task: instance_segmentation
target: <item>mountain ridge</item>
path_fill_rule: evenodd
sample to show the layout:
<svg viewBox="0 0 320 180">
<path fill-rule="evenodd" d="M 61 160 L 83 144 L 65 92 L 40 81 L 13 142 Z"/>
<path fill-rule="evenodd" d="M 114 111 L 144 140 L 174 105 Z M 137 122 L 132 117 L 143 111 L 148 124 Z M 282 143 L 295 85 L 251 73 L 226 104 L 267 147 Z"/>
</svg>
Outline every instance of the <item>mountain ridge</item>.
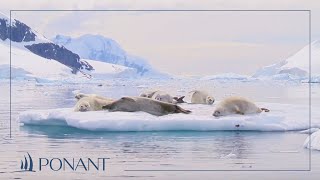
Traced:
<svg viewBox="0 0 320 180">
<path fill-rule="evenodd" d="M 151 71 L 155 71 L 147 61 L 139 57 L 128 54 L 116 41 L 110 38 L 105 37 L 101 35 L 86 34 L 75 38 L 68 36 L 61 35 L 57 35 L 51 40 L 60 45 L 62 45 L 74 52 L 78 54 L 81 58 L 88 59 L 117 64 L 136 69 L 138 74 L 143 75 Z"/>
</svg>

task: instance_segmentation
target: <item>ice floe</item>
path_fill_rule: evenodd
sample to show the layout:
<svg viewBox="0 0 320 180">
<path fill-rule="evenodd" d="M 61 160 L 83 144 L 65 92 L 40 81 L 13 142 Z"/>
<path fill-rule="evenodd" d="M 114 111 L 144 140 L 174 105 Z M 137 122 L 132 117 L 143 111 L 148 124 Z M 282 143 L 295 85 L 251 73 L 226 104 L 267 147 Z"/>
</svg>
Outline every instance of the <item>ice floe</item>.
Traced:
<svg viewBox="0 0 320 180">
<path fill-rule="evenodd" d="M 182 107 L 192 110 L 192 114 L 173 114 L 162 116 L 156 116 L 141 112 L 110 112 L 106 111 L 86 112 L 73 112 L 73 108 L 66 108 L 43 110 L 31 110 L 20 113 L 19 117 L 19 121 L 26 125 L 58 125 L 74 127 L 85 130 L 98 131 L 166 131 L 181 130 L 204 131 L 227 130 L 242 130 L 265 131 L 279 131 L 304 130 L 309 128 L 309 106 L 271 103 L 256 103 L 261 107 L 265 107 L 271 110 L 269 113 L 264 113 L 253 115 L 235 115 L 217 118 L 211 115 L 214 109 L 214 105 L 203 105 L 183 104 Z M 313 112 L 314 119 L 310 127 L 320 127 L 320 112 Z"/>
</svg>

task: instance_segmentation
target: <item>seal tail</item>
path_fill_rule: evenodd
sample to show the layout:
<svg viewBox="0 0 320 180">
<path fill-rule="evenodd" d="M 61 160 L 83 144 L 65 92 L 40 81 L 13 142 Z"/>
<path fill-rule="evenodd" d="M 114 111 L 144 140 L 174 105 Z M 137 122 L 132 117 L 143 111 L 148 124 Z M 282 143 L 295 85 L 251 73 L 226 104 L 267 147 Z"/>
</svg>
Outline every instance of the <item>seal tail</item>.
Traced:
<svg viewBox="0 0 320 180">
<path fill-rule="evenodd" d="M 176 111 L 174 112 L 179 113 L 181 113 L 188 114 L 192 112 L 192 111 L 184 109 L 179 106 L 176 106 Z"/>
<path fill-rule="evenodd" d="M 260 108 L 261 110 L 265 112 L 269 112 L 270 110 L 266 108 Z"/>
<path fill-rule="evenodd" d="M 180 96 L 182 97 L 174 97 L 173 99 L 178 103 L 185 103 L 185 101 L 183 100 L 185 96 Z"/>
</svg>

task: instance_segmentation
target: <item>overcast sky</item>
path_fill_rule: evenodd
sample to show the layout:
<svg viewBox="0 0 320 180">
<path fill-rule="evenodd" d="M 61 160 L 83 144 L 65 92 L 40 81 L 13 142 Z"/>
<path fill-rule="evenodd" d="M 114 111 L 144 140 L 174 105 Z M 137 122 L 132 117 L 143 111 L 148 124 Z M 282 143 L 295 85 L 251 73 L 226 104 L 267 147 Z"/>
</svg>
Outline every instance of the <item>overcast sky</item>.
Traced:
<svg viewBox="0 0 320 180">
<path fill-rule="evenodd" d="M 308 12 L 289 12 L 14 12 L 13 17 L 21 20 L 49 38 L 59 34 L 75 37 L 85 34 L 99 34 L 115 40 L 129 53 L 145 58 L 155 67 L 160 70 L 175 74 L 194 75 L 207 75 L 231 72 L 250 75 L 259 68 L 282 60 L 291 55 L 308 43 Z M 29 0 L 30 3 L 21 6 L 16 0 L 12 0 L 0 6 L 6 14 L 8 9 L 313 9 L 313 20 L 320 15 L 318 9 L 319 3 L 312 1 L 285 0 L 280 2 L 273 0 L 238 1 L 233 0 L 229 1 L 197 1 L 183 0 L 170 1 L 166 0 L 158 1 L 151 0 L 125 1 L 75 1 L 71 0 L 58 2 L 54 1 L 37 1 Z M 318 38 L 319 23 L 313 23 L 313 39 Z"/>
</svg>

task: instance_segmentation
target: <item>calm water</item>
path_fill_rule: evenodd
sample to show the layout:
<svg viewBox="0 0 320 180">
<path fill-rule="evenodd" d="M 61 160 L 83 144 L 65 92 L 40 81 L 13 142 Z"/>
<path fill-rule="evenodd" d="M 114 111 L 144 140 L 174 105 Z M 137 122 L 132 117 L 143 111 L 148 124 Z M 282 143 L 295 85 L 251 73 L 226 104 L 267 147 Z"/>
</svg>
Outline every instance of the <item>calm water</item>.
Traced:
<svg viewBox="0 0 320 180">
<path fill-rule="evenodd" d="M 136 95 L 150 87 L 164 89 L 170 93 L 184 95 L 195 87 L 213 92 L 217 100 L 230 95 L 243 95 L 259 101 L 270 102 L 296 103 L 308 105 L 308 84 L 296 84 L 242 83 L 186 82 L 182 81 L 160 82 L 145 83 L 141 82 L 111 81 L 103 83 L 101 87 L 96 84 L 77 84 L 59 85 L 24 83 L 14 83 L 12 87 L 12 138 L 9 137 L 9 83 L 1 83 L 0 89 L 1 93 L 0 100 L 0 179 L 90 179 L 99 177 L 103 179 L 120 179 L 124 178 L 139 179 L 193 179 L 199 177 L 203 179 L 248 179 L 248 175 L 254 179 L 269 178 L 288 179 L 317 179 L 320 175 L 320 153 L 312 150 L 312 172 L 252 172 L 174 171 L 169 170 L 305 170 L 309 169 L 309 150 L 303 148 L 302 145 L 307 135 L 296 132 L 240 132 L 236 131 L 200 132 L 185 131 L 169 132 L 93 132 L 64 127 L 32 126 L 24 126 L 16 120 L 19 112 L 30 109 L 42 109 L 68 107 L 72 107 L 75 102 L 73 92 L 78 91 L 89 93 L 95 93 L 116 98 L 125 95 Z M 45 171 L 32 173 L 16 172 L 20 167 L 20 161 L 27 151 L 35 158 L 42 157 L 60 157 L 73 158 L 88 157 L 92 158 L 103 157 L 108 157 L 107 168 L 105 172 L 91 171 L 87 172 L 83 171 L 74 172 L 70 171 L 59 172 Z M 319 110 L 320 104 L 320 85 L 312 85 L 313 110 Z M 158 170 L 156 171 L 131 171 L 133 170 Z"/>
</svg>

